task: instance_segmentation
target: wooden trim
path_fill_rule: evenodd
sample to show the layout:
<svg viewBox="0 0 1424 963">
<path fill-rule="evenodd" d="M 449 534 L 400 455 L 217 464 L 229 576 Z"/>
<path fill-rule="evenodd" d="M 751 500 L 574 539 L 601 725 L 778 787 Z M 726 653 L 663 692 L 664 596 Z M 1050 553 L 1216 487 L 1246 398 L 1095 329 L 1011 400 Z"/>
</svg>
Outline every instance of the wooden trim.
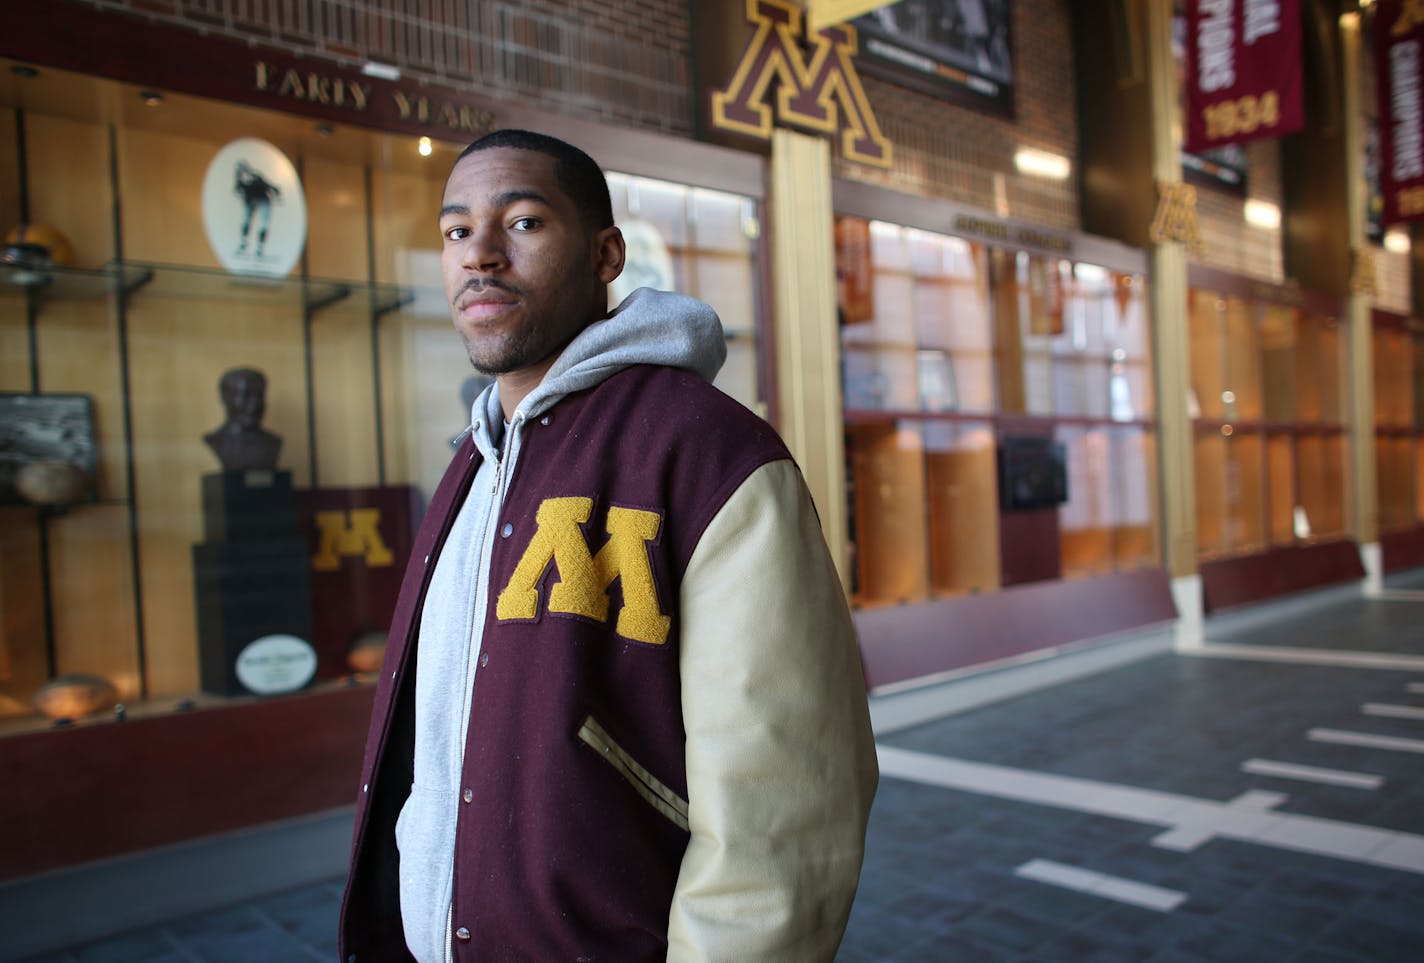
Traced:
<svg viewBox="0 0 1424 963">
<path fill-rule="evenodd" d="M 913 605 L 859 610 L 854 616 L 861 643 L 862 657 L 870 690 L 924 682 L 1007 659 L 1051 653 L 1052 649 L 1176 619 L 1177 613 L 1165 571 L 1156 567 L 1087 579 L 1033 583 L 986 594 L 962 596 Z"/>
<path fill-rule="evenodd" d="M 1414 568 L 1424 567 L 1424 524 L 1410 528 L 1380 533 L 1378 541 L 1381 547 L 1383 572 L 1387 574 Z"/>
<path fill-rule="evenodd" d="M 374 686 L 336 687 L 268 700 L 251 700 L 151 717 L 34 732 L 0 739 L 0 770 L 6 773 L 10 790 L 0 794 L 0 879 L 8 879 L 343 806 L 355 800 Z"/>
<path fill-rule="evenodd" d="M 1345 305 L 1341 299 L 1333 295 L 1292 285 L 1282 285 L 1263 281 L 1198 264 L 1190 264 L 1188 268 L 1188 287 L 1193 290 L 1206 291 L 1229 297 L 1238 297 L 1255 302 L 1262 302 L 1305 310 L 1313 314 L 1339 318 L 1343 316 Z"/>
<path fill-rule="evenodd" d="M 1110 239 L 1085 233 L 1046 228 L 1026 222 L 1005 219 L 983 210 L 941 199 L 908 194 L 856 181 L 834 179 L 832 185 L 832 204 L 836 214 L 879 220 L 1007 249 L 1021 249 L 1056 257 L 1085 262 L 1123 273 L 1146 274 L 1148 268 L 1146 252 Z"/>
<path fill-rule="evenodd" d="M 1274 547 L 1252 555 L 1204 561 L 1200 565 L 1204 611 L 1208 613 L 1293 593 L 1363 578 L 1365 574 L 1356 542 L 1349 540 L 1334 540 L 1314 544 Z"/>
</svg>

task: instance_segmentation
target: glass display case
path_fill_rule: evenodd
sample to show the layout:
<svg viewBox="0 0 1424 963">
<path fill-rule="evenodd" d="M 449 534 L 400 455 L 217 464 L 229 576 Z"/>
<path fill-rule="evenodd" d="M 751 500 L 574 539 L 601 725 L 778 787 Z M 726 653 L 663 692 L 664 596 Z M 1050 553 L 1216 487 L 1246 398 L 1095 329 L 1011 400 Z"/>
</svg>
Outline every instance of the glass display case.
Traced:
<svg viewBox="0 0 1424 963">
<path fill-rule="evenodd" d="M 1191 396 L 1194 432 L 1198 553 L 1203 560 L 1254 554 L 1274 548 L 1340 538 L 1346 535 L 1346 436 L 1342 404 L 1343 337 L 1338 306 L 1332 299 L 1289 288 L 1253 283 L 1194 268 L 1189 298 Z"/>
<path fill-rule="evenodd" d="M 266 376 L 261 429 L 282 439 L 275 467 L 251 485 L 290 485 L 299 551 L 314 579 L 309 614 L 315 634 L 336 633 L 332 652 L 320 650 L 314 685 L 342 686 L 368 660 L 347 659 L 384 632 L 378 606 L 359 623 L 330 618 L 333 611 L 392 604 L 413 527 L 449 460 L 452 441 L 468 423 L 472 390 L 480 385 L 453 330 L 441 282 L 438 213 L 448 170 L 462 145 L 383 132 L 48 70 L 0 88 L 13 119 L 0 127 L 0 210 L 7 230 L 43 226 L 57 257 L 42 265 L 0 263 L 0 397 L 83 400 L 93 437 L 81 495 L 48 503 L 10 491 L 0 502 L 0 733 L 50 725 L 36 714 L 36 694 L 59 676 L 80 676 L 112 690 L 100 701 L 134 715 L 255 693 L 245 684 L 230 691 L 208 684 L 202 640 L 206 604 L 201 546 L 212 541 L 214 516 L 204 477 L 226 473 L 203 437 L 225 422 L 218 381 L 232 368 L 253 368 Z M 730 357 L 717 383 L 755 411 L 761 406 L 758 200 L 750 197 L 611 171 L 615 215 L 630 226 L 630 277 L 710 302 L 726 322 Z M 242 138 L 260 142 L 295 165 L 300 187 L 275 194 L 249 228 L 240 191 L 224 168 L 218 194 L 240 207 L 225 233 L 214 234 L 205 194 L 218 154 Z M 294 265 L 284 271 L 261 259 L 262 231 L 271 253 L 300 203 L 304 217 Z M 0 472 L 37 458 L 8 423 L 0 440 Z M 327 568 L 346 580 L 344 594 L 324 595 L 317 581 Z M 273 601 L 267 589 L 244 594 L 241 606 L 260 611 Z M 30 439 L 49 429 L 30 418 Z"/>
<path fill-rule="evenodd" d="M 1373 348 L 1375 439 L 1380 530 L 1388 532 L 1417 528 L 1424 520 L 1424 325 L 1415 319 L 1377 310 L 1373 314 L 1372 344 Z"/>
<path fill-rule="evenodd" d="M 1059 577 L 1084 577 L 1158 564 L 1156 452 L 1150 338 L 1144 275 L 1060 256 L 988 243 L 845 214 L 835 222 L 852 547 L 852 595 L 857 605 L 872 606 L 991 591 L 1012 583 Z M 1058 498 L 1028 509 L 1005 506 L 1005 442 L 1021 436 L 1048 442 L 1025 484 L 1056 480 Z"/>
</svg>

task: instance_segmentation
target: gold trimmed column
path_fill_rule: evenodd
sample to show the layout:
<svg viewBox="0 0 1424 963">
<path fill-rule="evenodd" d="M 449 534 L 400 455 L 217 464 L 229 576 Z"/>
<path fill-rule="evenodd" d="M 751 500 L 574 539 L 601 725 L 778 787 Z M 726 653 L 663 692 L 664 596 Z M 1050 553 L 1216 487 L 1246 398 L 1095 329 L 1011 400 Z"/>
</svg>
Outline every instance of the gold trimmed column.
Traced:
<svg viewBox="0 0 1424 963">
<path fill-rule="evenodd" d="M 1151 306 L 1156 334 L 1154 365 L 1156 370 L 1158 435 L 1164 560 L 1179 613 L 1177 644 L 1188 647 L 1202 641 L 1202 589 L 1198 572 L 1194 437 L 1187 402 L 1191 388 L 1188 299 L 1188 237 L 1153 239 L 1150 249 L 1151 273 Z M 1146 5 L 1147 67 L 1151 124 L 1153 180 L 1158 186 L 1159 210 L 1175 193 L 1179 203 L 1192 195 L 1184 189 L 1179 146 L 1174 132 L 1178 122 L 1178 91 L 1171 39 L 1173 8 L 1172 0 L 1148 0 Z"/>
<path fill-rule="evenodd" d="M 825 139 L 778 128 L 772 134 L 770 177 L 771 254 L 779 430 L 804 473 L 843 584 L 848 586 L 845 472 L 839 336 L 836 307 L 830 149 Z"/>
<path fill-rule="evenodd" d="M 1359 13 L 1353 12 L 1340 15 L 1342 111 L 1344 122 L 1346 198 L 1349 247 L 1354 257 L 1353 278 L 1345 303 L 1349 345 L 1342 362 L 1346 395 L 1346 418 L 1348 435 L 1347 476 L 1352 481 L 1348 498 L 1351 533 L 1358 544 L 1366 574 L 1364 588 L 1369 595 L 1382 589 L 1382 563 L 1378 531 L 1378 492 L 1373 395 L 1373 365 L 1371 299 L 1373 292 L 1372 251 L 1365 239 L 1366 216 L 1363 132 L 1361 128 L 1360 53 L 1361 34 Z"/>
</svg>

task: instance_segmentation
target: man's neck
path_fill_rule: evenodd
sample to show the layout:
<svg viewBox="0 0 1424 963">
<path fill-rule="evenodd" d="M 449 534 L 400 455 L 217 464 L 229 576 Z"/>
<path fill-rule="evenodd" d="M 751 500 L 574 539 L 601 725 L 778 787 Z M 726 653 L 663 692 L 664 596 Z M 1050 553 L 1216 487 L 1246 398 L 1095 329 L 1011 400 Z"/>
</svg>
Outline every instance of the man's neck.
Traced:
<svg viewBox="0 0 1424 963">
<path fill-rule="evenodd" d="M 496 375 L 504 418 L 507 423 L 512 421 L 513 415 L 521 402 L 540 384 L 547 373 L 555 363 L 561 352 L 557 352 L 546 359 L 530 367 L 511 372 Z"/>
</svg>

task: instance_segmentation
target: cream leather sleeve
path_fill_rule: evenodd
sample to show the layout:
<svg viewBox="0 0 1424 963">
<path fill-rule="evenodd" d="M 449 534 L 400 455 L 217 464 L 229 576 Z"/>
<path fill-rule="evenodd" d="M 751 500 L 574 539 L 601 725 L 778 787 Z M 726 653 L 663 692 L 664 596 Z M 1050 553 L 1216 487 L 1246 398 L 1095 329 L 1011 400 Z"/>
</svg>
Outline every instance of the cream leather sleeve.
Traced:
<svg viewBox="0 0 1424 963">
<path fill-rule="evenodd" d="M 755 471 L 711 521 L 690 561 L 681 590 L 681 670 L 691 837 L 682 865 L 670 912 L 668 961 L 788 962 L 833 960 L 853 900 L 862 862 L 866 823 L 878 776 L 860 658 L 847 605 L 802 477 L 792 461 L 777 461 Z"/>
</svg>

